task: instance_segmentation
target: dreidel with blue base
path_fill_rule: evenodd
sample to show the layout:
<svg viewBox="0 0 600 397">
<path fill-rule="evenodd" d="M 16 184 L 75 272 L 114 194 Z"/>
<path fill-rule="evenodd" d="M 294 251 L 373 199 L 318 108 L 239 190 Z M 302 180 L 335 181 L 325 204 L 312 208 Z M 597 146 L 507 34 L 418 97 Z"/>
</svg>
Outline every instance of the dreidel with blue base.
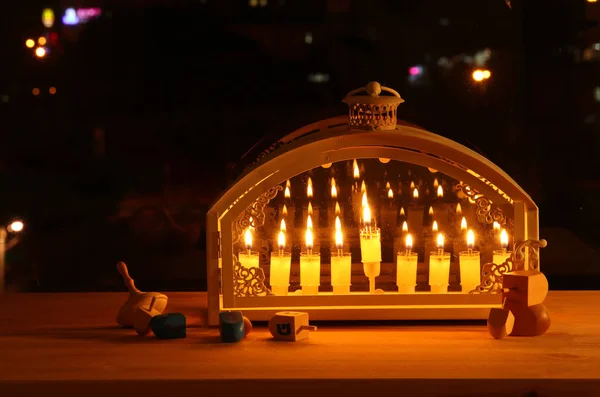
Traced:
<svg viewBox="0 0 600 397">
<path fill-rule="evenodd" d="M 186 338 L 186 317 L 181 313 L 169 313 L 167 314 L 161 314 L 153 317 L 150 323 L 150 326 L 155 336 L 160 339 L 169 339 Z"/>
<path fill-rule="evenodd" d="M 233 343 L 241 341 L 245 336 L 245 327 L 243 314 L 239 311 L 226 311 L 219 314 L 219 331 L 222 342 Z"/>
<path fill-rule="evenodd" d="M 274 315 L 269 322 L 268 328 L 275 339 L 285 341 L 297 341 L 305 339 L 308 339 L 310 331 L 316 331 L 318 327 L 309 325 L 309 318 L 308 313 L 302 312 L 279 312 Z"/>
</svg>

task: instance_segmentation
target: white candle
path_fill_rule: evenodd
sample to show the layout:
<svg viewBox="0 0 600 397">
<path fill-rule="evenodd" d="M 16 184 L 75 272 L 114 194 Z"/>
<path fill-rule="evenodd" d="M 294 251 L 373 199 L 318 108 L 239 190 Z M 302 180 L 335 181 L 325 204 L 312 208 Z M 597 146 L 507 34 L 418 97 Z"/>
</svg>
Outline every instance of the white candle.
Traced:
<svg viewBox="0 0 600 397">
<path fill-rule="evenodd" d="M 320 283 L 320 253 L 313 253 L 313 231 L 311 227 L 307 227 L 306 234 L 305 233 L 307 251 L 305 253 L 301 253 L 300 260 L 300 282 L 303 294 L 306 295 L 312 294 L 317 295 Z"/>
<path fill-rule="evenodd" d="M 252 234 L 251 227 L 248 227 L 245 233 L 245 237 L 246 251 L 239 253 L 239 261 L 244 267 L 249 268 L 259 268 L 259 256 L 257 252 L 252 252 L 252 242 L 253 238 Z"/>
<path fill-rule="evenodd" d="M 406 242 L 405 244 L 406 248 L 404 252 L 398 252 L 397 257 L 397 267 L 396 282 L 399 293 L 414 293 L 416 284 L 417 276 L 418 254 L 412 252 L 413 241 L 412 237 L 409 233 L 406 237 Z"/>
<path fill-rule="evenodd" d="M 361 254 L 365 275 L 369 278 L 370 290 L 371 293 L 375 293 L 375 278 L 379 276 L 380 272 L 381 258 L 381 252 L 380 229 L 376 227 L 371 227 L 372 219 L 369 205 L 365 193 L 363 197 L 365 204 L 363 208 L 363 216 L 364 226 L 360 231 Z"/>
<path fill-rule="evenodd" d="M 463 251 L 459 253 L 460 275 L 461 285 L 463 293 L 468 293 L 476 288 L 481 282 L 480 252 L 473 250 L 474 246 L 474 234 L 472 230 L 467 231 L 467 251 Z"/>
<path fill-rule="evenodd" d="M 505 229 L 502 229 L 500 236 L 501 250 L 493 250 L 493 263 L 499 265 L 503 264 L 511 255 L 511 253 L 508 249 L 508 235 Z"/>
<path fill-rule="evenodd" d="M 270 277 L 270 283 L 272 291 L 275 295 L 288 295 L 289 283 L 291 264 L 291 253 L 287 252 L 284 252 L 285 246 L 285 233 L 286 227 L 285 222 L 282 218 L 278 241 L 278 252 L 271 252 Z"/>
<path fill-rule="evenodd" d="M 332 254 L 331 259 L 331 282 L 334 294 L 346 294 L 350 292 L 351 278 L 351 253 L 343 253 L 343 237 L 340 218 L 336 216 L 335 227 L 335 237 L 337 249 L 337 254 Z"/>
<path fill-rule="evenodd" d="M 437 243 L 438 251 L 430 253 L 429 274 L 429 285 L 430 283 L 432 293 L 443 293 L 447 292 L 449 278 L 450 262 L 450 253 L 444 252 L 444 236 L 440 233 L 437 237 Z"/>
</svg>

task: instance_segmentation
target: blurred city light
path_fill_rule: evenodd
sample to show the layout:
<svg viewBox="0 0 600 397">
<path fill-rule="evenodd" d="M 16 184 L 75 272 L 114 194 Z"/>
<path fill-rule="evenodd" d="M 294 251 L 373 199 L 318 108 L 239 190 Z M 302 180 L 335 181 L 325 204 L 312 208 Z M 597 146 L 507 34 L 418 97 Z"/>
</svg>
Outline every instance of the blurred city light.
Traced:
<svg viewBox="0 0 600 397">
<path fill-rule="evenodd" d="M 46 52 L 45 48 L 41 47 L 37 47 L 35 51 L 35 55 L 40 58 L 42 58 L 46 56 Z"/>
<path fill-rule="evenodd" d="M 50 87 L 49 89 L 49 93 L 52 95 L 56 94 L 56 88 L 54 87 Z"/>
<path fill-rule="evenodd" d="M 8 224 L 7 230 L 10 232 L 20 232 L 22 231 L 24 227 L 24 223 L 21 221 L 16 220 L 9 225 Z"/>
<path fill-rule="evenodd" d="M 42 15 L 42 21 L 43 25 L 47 28 L 51 28 L 54 24 L 55 20 L 55 16 L 53 10 L 48 8 L 43 10 Z"/>
<path fill-rule="evenodd" d="M 77 15 L 76 10 L 73 8 L 69 8 L 65 10 L 65 13 L 62 19 L 63 24 L 66 25 L 76 25 L 79 23 L 79 19 Z"/>
<path fill-rule="evenodd" d="M 38 96 L 40 94 L 40 90 L 38 88 L 34 88 L 32 91 L 32 93 L 34 96 Z"/>
<path fill-rule="evenodd" d="M 25 45 L 29 48 L 33 48 L 35 44 L 35 41 L 32 39 L 27 39 Z"/>
<path fill-rule="evenodd" d="M 490 78 L 491 74 L 492 73 L 488 70 L 484 70 L 478 69 L 472 73 L 472 77 L 474 81 L 479 82 L 481 82 Z"/>
<path fill-rule="evenodd" d="M 44 37 L 39 37 L 38 40 L 38 44 L 42 46 L 46 44 L 47 43 L 47 39 Z"/>
</svg>

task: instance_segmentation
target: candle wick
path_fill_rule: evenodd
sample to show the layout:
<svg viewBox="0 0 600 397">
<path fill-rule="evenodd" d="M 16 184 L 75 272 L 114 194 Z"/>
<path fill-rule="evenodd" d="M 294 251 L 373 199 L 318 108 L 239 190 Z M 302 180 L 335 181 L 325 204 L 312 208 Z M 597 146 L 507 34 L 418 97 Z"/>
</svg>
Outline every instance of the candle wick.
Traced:
<svg viewBox="0 0 600 397">
<path fill-rule="evenodd" d="M 408 248 L 406 250 L 406 255 L 407 257 L 411 255 L 411 250 L 412 249 Z"/>
<path fill-rule="evenodd" d="M 342 254 L 342 249 L 340 248 L 338 248 L 338 256 L 340 256 L 341 258 Z"/>
<path fill-rule="evenodd" d="M 251 256 L 251 248 L 247 248 L 247 252 L 248 256 Z"/>
<path fill-rule="evenodd" d="M 438 248 L 438 254 L 439 256 L 443 256 L 443 248 Z"/>
<path fill-rule="evenodd" d="M 468 254 L 471 255 L 472 253 L 472 248 L 468 248 Z"/>
</svg>

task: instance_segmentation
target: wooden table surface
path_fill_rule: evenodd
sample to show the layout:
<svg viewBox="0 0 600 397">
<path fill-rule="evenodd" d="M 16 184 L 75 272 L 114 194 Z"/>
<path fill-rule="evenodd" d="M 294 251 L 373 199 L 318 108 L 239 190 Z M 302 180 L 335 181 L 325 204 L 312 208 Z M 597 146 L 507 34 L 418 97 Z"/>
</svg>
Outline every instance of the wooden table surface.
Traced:
<svg viewBox="0 0 600 397">
<path fill-rule="evenodd" d="M 483 323 L 363 323 L 346 324 L 322 323 L 309 340 L 293 343 L 273 341 L 265 326 L 257 326 L 245 341 L 238 344 L 219 343 L 218 330 L 205 328 L 206 293 L 169 293 L 168 311 L 185 313 L 188 323 L 187 339 L 161 341 L 152 336 L 140 337 L 133 330 L 117 327 L 115 320 L 117 310 L 127 297 L 125 293 L 48 294 L 7 294 L 0 297 L 0 396 L 53 394 L 88 396 L 142 395 L 146 396 L 187 394 L 232 396 L 240 392 L 246 395 L 321 395 L 339 396 L 372 394 L 376 390 L 412 391 L 408 395 L 489 395 L 521 396 L 534 389 L 539 396 L 562 395 L 576 387 L 581 395 L 600 395 L 600 292 L 551 292 L 545 302 L 552 314 L 552 326 L 546 335 L 535 338 L 512 338 L 492 340 Z"/>
</svg>

